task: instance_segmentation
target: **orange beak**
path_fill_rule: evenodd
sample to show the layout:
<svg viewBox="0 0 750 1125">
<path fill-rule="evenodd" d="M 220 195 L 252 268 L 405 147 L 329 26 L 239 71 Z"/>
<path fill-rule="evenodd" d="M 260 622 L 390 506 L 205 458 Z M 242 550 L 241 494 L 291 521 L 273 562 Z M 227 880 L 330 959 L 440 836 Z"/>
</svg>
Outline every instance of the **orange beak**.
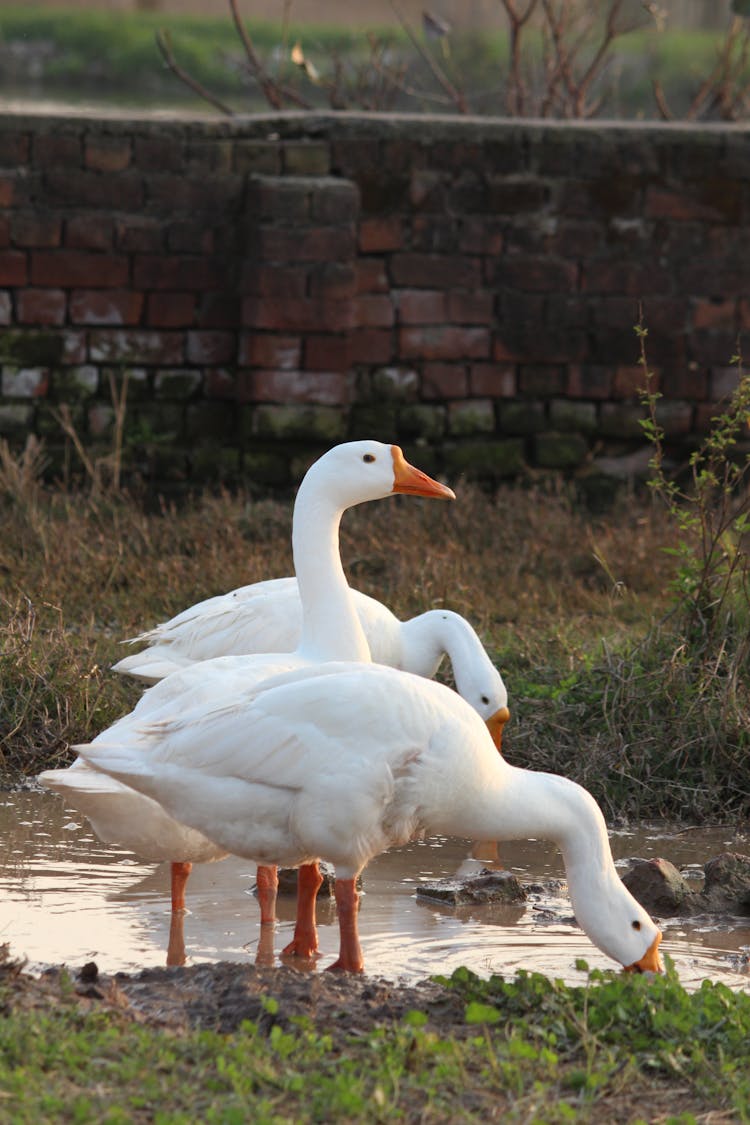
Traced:
<svg viewBox="0 0 750 1125">
<path fill-rule="evenodd" d="M 658 947 L 662 939 L 662 934 L 658 930 L 655 938 L 641 959 L 633 964 L 624 967 L 624 971 L 629 972 L 637 972 L 642 973 L 647 971 L 656 972 L 663 972 L 664 967 L 658 951 Z"/>
<path fill-rule="evenodd" d="M 502 753 L 502 737 L 503 729 L 510 717 L 510 713 L 508 707 L 501 707 L 486 721 L 486 725 L 491 735 L 494 744 L 499 752 Z"/>
<path fill-rule="evenodd" d="M 439 499 L 455 499 L 455 494 L 452 489 L 436 481 L 407 462 L 400 447 L 393 445 L 391 449 L 393 462 L 394 480 L 392 492 Z"/>
</svg>

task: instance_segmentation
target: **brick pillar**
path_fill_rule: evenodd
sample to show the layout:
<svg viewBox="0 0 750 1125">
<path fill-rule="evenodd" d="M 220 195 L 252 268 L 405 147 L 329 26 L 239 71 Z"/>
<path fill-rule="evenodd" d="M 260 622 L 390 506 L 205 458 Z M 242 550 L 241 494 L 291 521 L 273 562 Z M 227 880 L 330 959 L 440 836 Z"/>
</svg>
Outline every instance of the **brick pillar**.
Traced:
<svg viewBox="0 0 750 1125">
<path fill-rule="evenodd" d="M 357 227 L 359 212 L 359 192 L 354 182 L 330 177 L 260 176 L 251 181 L 248 195 L 246 258 L 242 281 L 243 302 L 238 393 L 248 415 L 242 424 L 246 438 L 296 437 L 313 440 L 340 440 L 346 433 L 345 407 L 348 403 L 351 336 L 355 316 Z"/>
</svg>

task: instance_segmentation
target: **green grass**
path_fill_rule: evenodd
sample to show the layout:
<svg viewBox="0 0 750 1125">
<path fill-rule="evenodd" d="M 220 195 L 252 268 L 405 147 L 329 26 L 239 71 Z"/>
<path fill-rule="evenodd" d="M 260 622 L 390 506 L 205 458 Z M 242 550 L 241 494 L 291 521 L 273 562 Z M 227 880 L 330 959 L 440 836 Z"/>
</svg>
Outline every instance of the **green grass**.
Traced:
<svg viewBox="0 0 750 1125">
<path fill-rule="evenodd" d="M 730 1122 L 750 1120 L 750 1087 L 746 1054 L 750 1028 L 750 997 L 710 982 L 688 995 L 670 968 L 664 978 L 650 979 L 594 972 L 585 986 L 572 987 L 521 971 L 512 982 L 495 976 L 484 982 L 465 969 L 440 982 L 452 1001 L 450 1020 L 439 1015 L 440 1007 L 410 1010 L 402 1020 L 378 1019 L 356 1027 L 343 1018 L 321 1027 L 313 1017 L 292 1015 L 270 984 L 262 1020 L 242 1022 L 237 1031 L 226 1034 L 203 1028 L 173 1030 L 143 1025 L 115 1004 L 79 999 L 70 978 L 40 985 L 9 970 L 0 976 L 0 1121 L 23 1125 L 52 1121 L 96 1123 L 154 1122 L 163 1125 L 189 1123 L 374 1121 L 475 1122 L 487 1120 L 555 1122 L 697 1122 L 708 1109 Z"/>
</svg>

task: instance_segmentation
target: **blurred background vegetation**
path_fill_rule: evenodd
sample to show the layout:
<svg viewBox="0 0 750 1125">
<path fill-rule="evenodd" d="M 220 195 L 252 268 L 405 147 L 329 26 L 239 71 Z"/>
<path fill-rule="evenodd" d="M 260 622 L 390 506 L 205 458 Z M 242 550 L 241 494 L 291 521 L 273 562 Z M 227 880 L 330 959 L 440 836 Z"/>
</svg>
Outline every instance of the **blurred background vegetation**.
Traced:
<svg viewBox="0 0 750 1125">
<path fill-rule="evenodd" d="M 352 4 L 337 0 L 263 0 L 252 4 L 237 0 L 39 0 L 0 10 L 0 98 L 6 101 L 53 100 L 155 108 L 208 108 L 208 104 L 175 75 L 178 68 L 237 113 L 300 107 L 563 117 L 741 119 L 747 116 L 750 80 L 748 0 L 603 0 L 595 5 L 578 0 L 439 0 L 430 6 L 405 0 Z M 269 100 L 265 77 L 280 94 L 280 107 Z"/>
</svg>

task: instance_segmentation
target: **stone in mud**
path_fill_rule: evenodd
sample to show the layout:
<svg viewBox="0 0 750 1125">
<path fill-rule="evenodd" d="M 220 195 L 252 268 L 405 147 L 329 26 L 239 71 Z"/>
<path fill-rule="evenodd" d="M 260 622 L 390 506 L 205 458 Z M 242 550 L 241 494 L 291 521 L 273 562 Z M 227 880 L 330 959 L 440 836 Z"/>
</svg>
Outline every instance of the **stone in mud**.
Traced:
<svg viewBox="0 0 750 1125">
<path fill-rule="evenodd" d="M 726 852 L 711 859 L 704 865 L 705 883 L 702 896 L 705 901 L 705 908 L 714 911 L 724 911 L 744 915 L 750 915 L 750 857 L 736 853 Z"/>
<path fill-rule="evenodd" d="M 526 892 L 515 875 L 506 871 L 494 871 L 484 870 L 477 875 L 459 879 L 449 879 L 421 884 L 417 890 L 417 896 L 427 898 L 454 906 L 476 904 L 523 902 L 527 897 Z"/>
<path fill-rule="evenodd" d="M 297 868 L 292 869 L 279 869 L 278 874 L 279 881 L 278 894 L 297 895 Z M 323 861 L 319 865 L 323 880 L 317 896 L 333 896 L 335 883 L 334 869 Z"/>
<path fill-rule="evenodd" d="M 623 883 L 646 910 L 664 915 L 689 912 L 697 904 L 699 897 L 691 888 L 675 866 L 667 860 L 659 858 L 648 860 L 634 860 L 633 865 L 623 878 Z"/>
</svg>

